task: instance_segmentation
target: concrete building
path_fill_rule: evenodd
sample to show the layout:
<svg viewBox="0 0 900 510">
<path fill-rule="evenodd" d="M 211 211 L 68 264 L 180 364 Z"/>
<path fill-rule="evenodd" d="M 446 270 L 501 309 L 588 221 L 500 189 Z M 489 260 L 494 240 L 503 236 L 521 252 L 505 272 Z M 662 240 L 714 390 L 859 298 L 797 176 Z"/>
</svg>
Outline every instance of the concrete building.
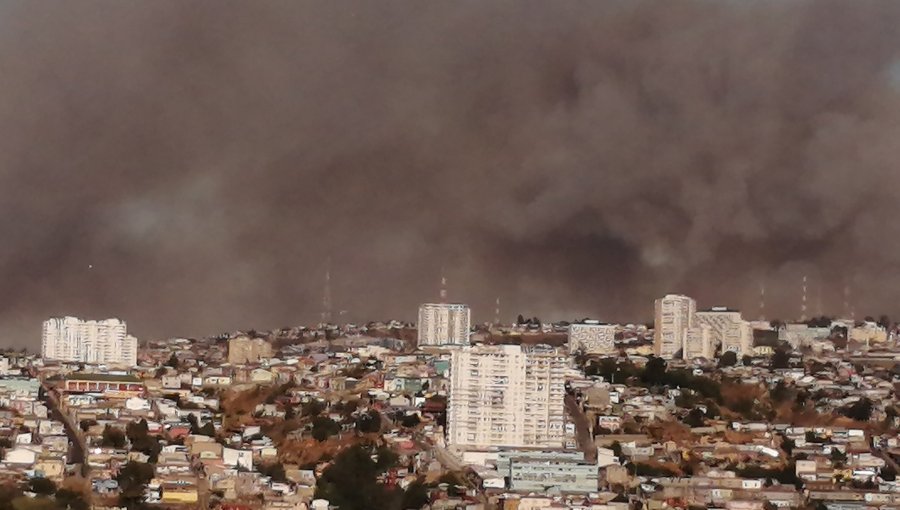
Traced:
<svg viewBox="0 0 900 510">
<path fill-rule="evenodd" d="M 733 351 L 739 356 L 744 355 L 753 355 L 753 332 L 749 322 L 744 321 L 739 311 L 721 307 L 715 307 L 695 314 L 695 323 L 708 325 L 711 329 L 713 344 L 719 346 L 722 352 Z"/>
<path fill-rule="evenodd" d="M 569 326 L 568 337 L 569 352 L 583 351 L 587 354 L 604 355 L 615 354 L 615 336 L 617 328 L 615 325 L 607 324 L 592 320 L 588 320 L 580 323 L 574 323 Z"/>
<path fill-rule="evenodd" d="M 683 354 L 683 359 L 688 360 L 699 358 L 712 359 L 715 357 L 716 346 L 712 336 L 712 328 L 706 324 L 698 324 L 693 327 L 687 329 L 684 336 L 684 342 L 682 350 Z"/>
<path fill-rule="evenodd" d="M 447 427 L 448 443 L 455 446 L 470 447 L 562 447 L 565 438 L 564 373 L 568 365 L 568 358 L 565 353 L 545 346 L 524 347 L 515 345 L 465 347 L 452 353 L 451 379 Z"/>
<path fill-rule="evenodd" d="M 262 361 L 271 358 L 274 354 L 272 346 L 267 340 L 260 338 L 251 338 L 245 334 L 228 340 L 228 353 L 227 358 L 229 363 L 239 365 L 258 363 Z"/>
<path fill-rule="evenodd" d="M 561 459 L 556 460 L 546 459 L 531 459 L 526 456 L 510 458 L 508 476 L 510 490 L 514 492 L 536 492 L 557 494 L 562 493 L 589 493 L 598 491 L 598 480 L 599 470 L 597 464 L 592 464 Z"/>
<path fill-rule="evenodd" d="M 424 304 L 419 307 L 418 322 L 418 346 L 464 346 L 470 344 L 470 334 L 471 312 L 467 305 L 459 304 L 445 304 Z"/>
<path fill-rule="evenodd" d="M 72 361 L 96 364 L 111 364 L 133 366 L 137 365 L 137 339 L 127 334 L 125 322 L 118 319 L 94 320 L 83 320 L 73 317 L 63 318 L 51 318 L 43 323 L 42 342 L 42 357 L 49 360 Z"/>
<path fill-rule="evenodd" d="M 693 320 L 696 309 L 696 301 L 686 296 L 670 294 L 655 301 L 654 355 L 670 360 L 677 352 L 683 348 L 686 331 L 693 326 Z"/>
<path fill-rule="evenodd" d="M 143 382 L 133 375 L 73 373 L 66 377 L 59 389 L 65 393 L 101 393 L 108 398 L 118 398 L 125 399 L 144 395 L 146 388 Z"/>
</svg>

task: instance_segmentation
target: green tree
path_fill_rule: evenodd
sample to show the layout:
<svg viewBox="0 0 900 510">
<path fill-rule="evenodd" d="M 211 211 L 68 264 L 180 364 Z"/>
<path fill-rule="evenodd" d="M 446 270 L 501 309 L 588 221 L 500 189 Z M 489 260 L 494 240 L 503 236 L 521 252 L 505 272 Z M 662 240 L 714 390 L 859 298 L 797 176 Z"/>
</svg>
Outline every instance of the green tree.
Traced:
<svg viewBox="0 0 900 510">
<path fill-rule="evenodd" d="M 702 427 L 704 424 L 704 415 L 703 411 L 699 407 L 695 407 L 688 413 L 683 421 L 688 426 L 693 428 L 698 427 Z"/>
<path fill-rule="evenodd" d="M 130 461 L 121 468 L 116 478 L 119 484 L 120 492 L 120 504 L 129 508 L 134 508 L 139 507 L 146 485 L 154 478 L 154 469 L 152 465 L 145 463 Z"/>
<path fill-rule="evenodd" d="M 422 422 L 417 414 L 413 413 L 413 414 L 406 415 L 402 417 L 400 422 L 403 427 L 408 428 L 413 428 L 419 425 Z"/>
<path fill-rule="evenodd" d="M 34 477 L 29 480 L 29 491 L 42 496 L 49 496 L 54 494 L 57 490 L 56 484 L 51 480 L 41 477 Z"/>
<path fill-rule="evenodd" d="M 650 385 L 659 385 L 664 384 L 666 377 L 667 363 L 663 358 L 654 356 L 649 359 L 641 376 L 642 381 Z"/>
<path fill-rule="evenodd" d="M 841 413 L 850 418 L 859 421 L 868 421 L 871 417 L 873 406 L 873 402 L 865 396 L 848 407 L 842 409 Z"/>
<path fill-rule="evenodd" d="M 287 480 L 284 466 L 279 462 L 275 462 L 273 463 L 260 465 L 257 469 L 262 474 L 269 477 L 276 482 L 286 482 Z"/>
<path fill-rule="evenodd" d="M 738 360 L 737 355 L 734 351 L 725 351 L 720 358 L 718 364 L 719 367 L 728 367 L 735 366 Z"/>
<path fill-rule="evenodd" d="M 623 458 L 623 451 L 622 446 L 619 441 L 614 441 L 610 446 L 610 450 L 612 450 L 613 454 L 621 461 Z"/>
<path fill-rule="evenodd" d="M 126 425 L 126 435 L 129 441 L 133 443 L 136 441 L 146 438 L 149 434 L 149 427 L 147 422 L 144 418 L 139 421 L 131 422 Z"/>
<path fill-rule="evenodd" d="M 421 479 L 418 479 L 409 485 L 403 495 L 401 503 L 401 510 L 418 510 L 425 506 L 429 502 L 429 498 L 426 486 Z"/>
<path fill-rule="evenodd" d="M 381 429 L 381 416 L 379 412 L 375 410 L 371 410 L 360 416 L 356 421 L 356 428 L 361 433 L 378 433 Z"/>
<path fill-rule="evenodd" d="M 784 348 L 779 348 L 775 350 L 772 360 L 771 365 L 771 369 L 786 369 L 790 367 L 790 355 Z"/>
<path fill-rule="evenodd" d="M 301 415 L 304 417 L 316 417 L 320 415 L 325 409 L 325 405 L 321 402 L 315 399 L 313 399 L 308 402 L 302 405 Z"/>
<path fill-rule="evenodd" d="M 57 504 L 61 510 L 89 510 L 90 505 L 87 502 L 84 495 L 78 492 L 63 488 L 58 490 L 55 496 Z"/>
<path fill-rule="evenodd" d="M 317 483 L 315 497 L 325 499 L 342 510 L 392 509 L 398 507 L 404 495 L 396 490 L 392 490 L 377 481 L 378 476 L 382 471 L 372 458 L 373 452 L 371 447 L 355 445 L 340 452 L 329 467 L 325 469 Z"/>
<path fill-rule="evenodd" d="M 106 447 L 111 447 L 119 449 L 124 448 L 126 444 L 126 437 L 124 431 L 106 424 L 101 437 L 101 446 Z"/>
<path fill-rule="evenodd" d="M 341 428 L 339 424 L 333 420 L 325 416 L 318 416 L 312 420 L 312 425 L 311 434 L 317 441 L 322 442 L 326 440 L 331 436 L 337 434 Z"/>
</svg>

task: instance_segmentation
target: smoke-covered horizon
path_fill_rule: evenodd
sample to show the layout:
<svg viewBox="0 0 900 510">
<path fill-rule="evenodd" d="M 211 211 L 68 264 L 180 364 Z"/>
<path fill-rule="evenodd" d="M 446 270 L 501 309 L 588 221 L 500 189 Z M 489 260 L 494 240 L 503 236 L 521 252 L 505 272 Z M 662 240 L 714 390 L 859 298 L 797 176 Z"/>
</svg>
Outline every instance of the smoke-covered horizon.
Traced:
<svg viewBox="0 0 900 510">
<path fill-rule="evenodd" d="M 41 321 L 50 316 L 121 317 L 137 337 L 197 336 L 238 329 L 264 329 L 315 322 L 321 313 L 325 267 L 331 259 L 333 313 L 352 321 L 394 318 L 413 320 L 419 303 L 436 300 L 444 266 L 450 299 L 471 304 L 476 321 L 492 320 L 497 296 L 506 321 L 520 313 L 552 320 L 589 316 L 614 321 L 648 321 L 654 298 L 669 292 L 687 293 L 703 306 L 728 305 L 758 316 L 759 286 L 766 286 L 766 315 L 785 319 L 799 316 L 801 277 L 809 276 L 809 315 L 842 313 L 845 284 L 858 315 L 897 312 L 900 211 L 895 195 L 900 186 L 900 3 L 892 1 L 744 1 L 462 2 L 123 2 L 89 0 L 80 2 L 7 2 L 0 6 L 0 276 L 0 345 L 37 347 Z"/>
</svg>

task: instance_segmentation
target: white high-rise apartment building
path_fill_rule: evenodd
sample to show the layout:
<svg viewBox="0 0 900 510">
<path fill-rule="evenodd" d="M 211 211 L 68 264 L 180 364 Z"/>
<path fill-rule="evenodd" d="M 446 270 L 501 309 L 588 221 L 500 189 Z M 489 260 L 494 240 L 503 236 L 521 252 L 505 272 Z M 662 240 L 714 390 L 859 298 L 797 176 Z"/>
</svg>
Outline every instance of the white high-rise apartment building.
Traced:
<svg viewBox="0 0 900 510">
<path fill-rule="evenodd" d="M 463 304 L 424 304 L 419 307 L 418 322 L 418 346 L 464 346 L 470 344 L 470 332 L 471 312 L 468 306 Z"/>
<path fill-rule="evenodd" d="M 132 366 L 137 365 L 137 339 L 127 334 L 125 322 L 118 319 L 94 320 L 83 320 L 73 317 L 63 318 L 51 318 L 43 323 L 42 344 L 42 357 L 49 360 L 72 361 L 96 364 L 114 364 Z"/>
<path fill-rule="evenodd" d="M 617 329 L 616 325 L 600 323 L 599 321 L 591 320 L 587 320 L 580 323 L 574 323 L 569 326 L 568 339 L 569 352 L 583 351 L 587 354 L 607 355 L 616 353 L 615 344 L 615 336 Z"/>
<path fill-rule="evenodd" d="M 705 324 L 710 326 L 714 345 L 721 345 L 722 352 L 733 351 L 740 355 L 753 355 L 753 334 L 750 322 L 743 320 L 741 312 L 723 307 L 715 307 L 710 309 L 695 313 L 695 321 L 699 324 Z"/>
<path fill-rule="evenodd" d="M 670 294 L 655 301 L 654 355 L 670 360 L 683 347 L 686 330 L 693 327 L 693 318 L 696 311 L 696 302 L 691 297 Z"/>
<path fill-rule="evenodd" d="M 564 399 L 564 373 L 568 365 L 568 358 L 565 353 L 545 346 L 524 347 L 513 345 L 465 347 L 452 353 L 451 379 L 447 425 L 448 443 L 455 446 L 472 447 L 506 446 L 511 447 L 561 447 L 564 443 L 565 422 Z"/>
</svg>

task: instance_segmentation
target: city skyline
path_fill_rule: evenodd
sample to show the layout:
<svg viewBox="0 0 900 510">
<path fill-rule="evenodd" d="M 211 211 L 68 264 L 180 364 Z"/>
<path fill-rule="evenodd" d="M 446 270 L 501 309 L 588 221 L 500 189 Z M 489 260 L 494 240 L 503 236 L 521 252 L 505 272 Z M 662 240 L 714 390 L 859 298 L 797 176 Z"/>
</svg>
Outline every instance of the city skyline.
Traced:
<svg viewBox="0 0 900 510">
<path fill-rule="evenodd" d="M 750 311 L 764 283 L 769 317 L 797 317 L 801 276 L 809 277 L 809 311 L 841 312 L 847 285 L 856 311 L 897 316 L 900 287 L 891 275 L 898 261 L 894 238 L 897 139 L 900 5 L 890 2 L 715 2 L 687 0 L 658 7 L 654 2 L 598 2 L 575 9 L 558 2 L 522 7 L 505 1 L 465 5 L 249 4 L 154 2 L 89 9 L 82 3 L 11 2 L 0 6 L 0 63 L 7 71 L 0 92 L 0 228 L 9 241 L 0 252 L 0 343 L 36 348 L 36 324 L 50 315 L 125 316 L 138 337 L 197 336 L 222 331 L 313 323 L 322 314 L 323 280 L 330 259 L 332 309 L 346 320 L 413 319 L 417 304 L 432 299 L 441 267 L 445 267 L 449 296 L 472 305 L 475 322 L 489 321 L 498 295 L 508 316 L 597 317 L 611 321 L 646 321 L 648 301 L 672 291 Z"/>
</svg>

